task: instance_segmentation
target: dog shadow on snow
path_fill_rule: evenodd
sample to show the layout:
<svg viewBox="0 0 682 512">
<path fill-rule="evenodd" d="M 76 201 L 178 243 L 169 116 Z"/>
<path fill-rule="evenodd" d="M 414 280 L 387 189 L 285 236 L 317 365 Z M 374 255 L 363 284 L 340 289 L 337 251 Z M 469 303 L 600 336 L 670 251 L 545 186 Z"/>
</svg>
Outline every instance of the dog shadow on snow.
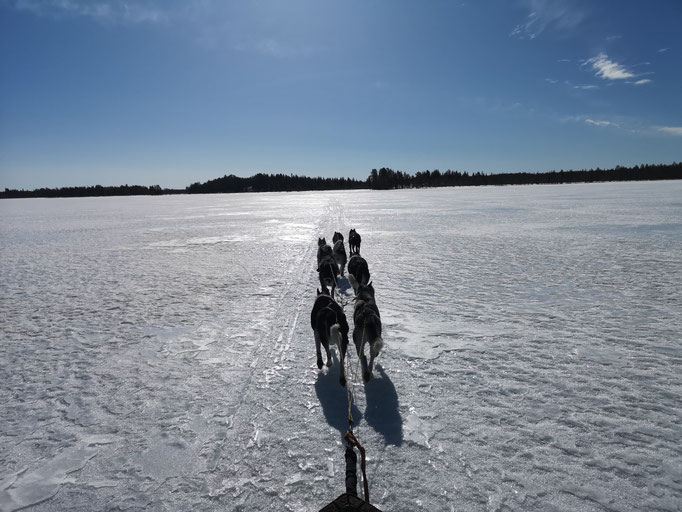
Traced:
<svg viewBox="0 0 682 512">
<path fill-rule="evenodd" d="M 332 367 L 318 372 L 315 384 L 315 391 L 320 402 L 325 419 L 330 426 L 338 430 L 343 436 L 348 429 L 348 405 L 346 388 L 341 386 L 339 382 L 340 372 L 340 363 L 335 350 L 332 350 Z M 351 411 L 354 420 L 354 424 L 358 425 L 362 419 L 362 415 L 355 402 L 352 402 Z"/>
<path fill-rule="evenodd" d="M 399 446 L 403 443 L 402 420 L 399 411 L 399 405 L 397 393 L 395 387 L 381 366 L 377 363 L 372 379 L 364 385 L 366 401 L 366 409 L 363 416 L 354 400 L 351 410 L 355 427 L 363 420 L 384 438 L 384 443 Z M 340 369 L 338 358 L 333 350 L 332 355 L 335 364 L 327 371 L 320 371 L 315 382 L 315 390 L 321 405 L 323 413 L 328 424 L 339 431 L 342 435 L 348 430 L 347 405 L 347 398 L 346 389 L 339 384 Z M 360 389 L 356 387 L 356 394 Z"/>
<path fill-rule="evenodd" d="M 366 401 L 365 420 L 375 431 L 383 436 L 385 445 L 401 446 L 403 441 L 402 419 L 400 415 L 398 396 L 394 385 L 380 364 L 376 364 L 372 378 L 364 385 Z"/>
</svg>

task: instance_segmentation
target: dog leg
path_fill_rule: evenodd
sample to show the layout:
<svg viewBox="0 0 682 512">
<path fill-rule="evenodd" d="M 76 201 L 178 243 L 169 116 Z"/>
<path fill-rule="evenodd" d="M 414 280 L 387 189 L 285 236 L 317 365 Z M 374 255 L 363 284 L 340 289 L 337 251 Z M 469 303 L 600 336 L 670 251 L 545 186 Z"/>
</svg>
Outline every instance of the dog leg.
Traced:
<svg viewBox="0 0 682 512">
<path fill-rule="evenodd" d="M 330 351 L 329 344 L 326 344 L 324 347 L 326 352 L 327 358 L 326 366 L 328 367 L 328 368 L 332 366 L 331 352 Z"/>
<path fill-rule="evenodd" d="M 358 329 L 359 325 L 354 328 L 353 334 L 354 342 L 356 346 L 357 353 L 360 360 L 363 374 L 363 378 L 366 382 L 369 380 L 369 376 L 367 359 L 364 352 L 364 346 L 363 333 L 364 329 Z"/>
<path fill-rule="evenodd" d="M 370 342 L 370 351 L 369 370 L 369 374 L 370 378 L 373 370 L 374 360 L 381 350 L 383 346 L 383 341 L 381 337 L 378 337 Z M 369 376 L 368 378 L 365 380 L 369 380 Z"/>
<path fill-rule="evenodd" d="M 361 358 L 361 364 L 363 372 L 363 378 L 364 382 L 368 382 L 369 381 L 371 376 L 370 371 L 368 368 L 368 362 L 366 357 L 364 353 L 363 354 Z"/>
<path fill-rule="evenodd" d="M 340 365 L 341 367 L 340 372 L 340 376 L 339 383 L 344 387 L 346 386 L 345 365 L 345 359 L 347 344 L 347 340 L 344 344 L 343 341 L 339 347 L 340 359 Z"/>
<path fill-rule="evenodd" d="M 318 369 L 322 369 L 323 363 L 321 353 L 321 344 L 319 332 L 316 330 L 314 330 L 314 335 L 316 346 L 317 363 Z"/>
</svg>

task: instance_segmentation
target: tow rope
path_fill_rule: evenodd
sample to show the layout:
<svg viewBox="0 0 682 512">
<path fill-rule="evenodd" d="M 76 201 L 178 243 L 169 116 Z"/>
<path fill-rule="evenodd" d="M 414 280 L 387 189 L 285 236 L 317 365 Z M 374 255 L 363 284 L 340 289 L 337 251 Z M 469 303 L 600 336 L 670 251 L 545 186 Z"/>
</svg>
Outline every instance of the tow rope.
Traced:
<svg viewBox="0 0 682 512">
<path fill-rule="evenodd" d="M 356 447 L 360 451 L 361 457 L 361 467 L 363 479 L 364 499 L 367 503 L 370 503 L 368 482 L 366 474 L 366 453 L 364 448 L 359 442 L 351 430 L 348 430 L 344 436 L 344 438 L 349 442 L 349 447 Z M 348 475 L 348 468 L 347 473 Z"/>
<path fill-rule="evenodd" d="M 354 420 L 352 414 L 352 409 L 353 395 L 351 390 L 349 384 L 355 384 L 360 365 L 360 358 L 358 355 L 358 361 L 355 372 L 351 373 L 352 367 L 349 361 L 346 366 L 350 366 L 349 370 L 351 381 L 346 384 L 348 411 L 348 421 L 349 425 L 348 430 L 343 437 L 348 442 L 348 446 L 347 450 L 356 447 L 360 451 L 361 457 L 361 467 L 363 480 L 364 500 L 370 504 L 369 493 L 369 489 L 368 480 L 366 474 L 366 453 L 364 448 L 359 442 L 353 431 Z M 364 349 L 365 337 L 365 325 L 363 325 L 363 329 L 361 341 L 361 348 L 360 355 Z M 348 477 L 348 466 L 347 468 L 347 479 Z"/>
</svg>

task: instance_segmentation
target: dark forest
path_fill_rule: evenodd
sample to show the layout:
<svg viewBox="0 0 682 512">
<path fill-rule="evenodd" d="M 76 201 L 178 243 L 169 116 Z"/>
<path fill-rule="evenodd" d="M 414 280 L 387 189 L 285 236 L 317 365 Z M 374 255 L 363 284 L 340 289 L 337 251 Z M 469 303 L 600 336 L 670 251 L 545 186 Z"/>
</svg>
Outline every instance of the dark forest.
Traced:
<svg viewBox="0 0 682 512">
<path fill-rule="evenodd" d="M 388 168 L 372 169 L 367 179 L 310 177 L 291 174 L 271 174 L 259 173 L 250 177 L 239 177 L 232 174 L 201 183 L 197 181 L 183 189 L 173 189 L 163 188 L 159 185 L 147 186 L 136 185 L 45 188 L 30 190 L 14 190 L 6 188 L 0 192 L 0 198 L 114 196 L 188 194 L 329 190 L 370 189 L 381 190 L 415 188 L 470 186 L 580 183 L 682 179 L 682 161 L 670 164 L 645 164 L 632 167 L 617 166 L 611 169 L 567 170 L 533 173 L 528 172 L 510 173 L 489 173 L 430 170 L 420 171 L 413 174 Z"/>
</svg>

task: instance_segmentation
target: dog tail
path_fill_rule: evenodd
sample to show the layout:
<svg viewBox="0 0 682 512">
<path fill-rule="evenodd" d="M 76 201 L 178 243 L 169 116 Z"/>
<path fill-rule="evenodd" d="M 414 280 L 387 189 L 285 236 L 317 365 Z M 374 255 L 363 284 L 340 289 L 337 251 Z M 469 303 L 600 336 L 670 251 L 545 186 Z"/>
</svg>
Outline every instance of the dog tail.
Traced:
<svg viewBox="0 0 682 512">
<path fill-rule="evenodd" d="M 376 358 L 379 354 L 384 344 L 383 340 L 381 336 L 379 336 L 374 339 L 374 341 L 370 343 L 370 353 L 371 357 Z"/>
<path fill-rule="evenodd" d="M 339 323 L 335 323 L 330 329 L 330 344 L 334 344 L 341 348 L 342 342 L 341 327 Z"/>
</svg>

